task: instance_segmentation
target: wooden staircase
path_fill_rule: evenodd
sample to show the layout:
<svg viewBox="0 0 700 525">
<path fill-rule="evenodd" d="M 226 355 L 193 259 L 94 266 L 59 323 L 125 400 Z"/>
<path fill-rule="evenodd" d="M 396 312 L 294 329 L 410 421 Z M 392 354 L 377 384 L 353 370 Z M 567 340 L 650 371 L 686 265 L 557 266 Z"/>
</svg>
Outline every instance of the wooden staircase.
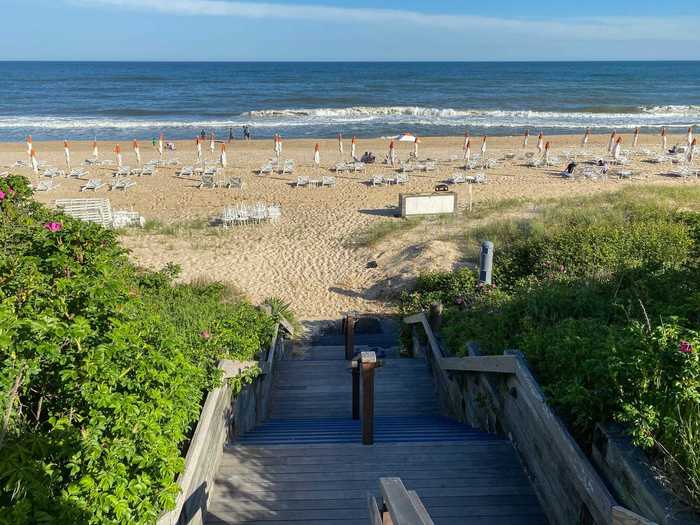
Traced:
<svg viewBox="0 0 700 525">
<path fill-rule="evenodd" d="M 375 372 L 375 445 L 362 446 L 359 422 L 351 420 L 351 376 L 338 335 L 327 334 L 302 355 L 292 356 L 278 364 L 271 418 L 227 447 L 215 483 L 205 522 L 213 524 L 282 525 L 367 525 L 368 521 L 367 494 L 377 492 L 379 477 L 400 477 L 409 489 L 417 492 L 436 525 L 506 525 L 547 523 L 533 490 L 510 443 L 506 440 L 440 416 L 429 371 L 423 358 L 400 358 L 395 347 L 396 335 L 386 333 L 357 338 L 358 350 L 374 349 L 385 364 Z"/>
</svg>

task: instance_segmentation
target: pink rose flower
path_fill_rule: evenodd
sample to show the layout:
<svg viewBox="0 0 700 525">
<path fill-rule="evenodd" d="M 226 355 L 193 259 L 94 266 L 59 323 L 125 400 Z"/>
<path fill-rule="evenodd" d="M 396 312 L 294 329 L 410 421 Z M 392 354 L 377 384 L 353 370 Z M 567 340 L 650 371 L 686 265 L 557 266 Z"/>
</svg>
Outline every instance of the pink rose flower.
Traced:
<svg viewBox="0 0 700 525">
<path fill-rule="evenodd" d="M 207 330 L 203 331 L 199 334 L 201 338 L 207 340 L 210 338 L 210 334 Z"/>
<path fill-rule="evenodd" d="M 0 201 L 4 200 L 4 199 L 6 195 L 1 189 L 0 191 Z"/>
<path fill-rule="evenodd" d="M 45 228 L 51 232 L 55 233 L 61 231 L 62 229 L 62 224 L 57 222 L 50 222 L 46 224 L 45 223 L 44 228 Z"/>
<path fill-rule="evenodd" d="M 692 353 L 693 348 L 691 344 L 687 341 L 684 340 L 680 342 L 679 347 L 679 351 L 682 353 L 687 354 Z"/>
</svg>

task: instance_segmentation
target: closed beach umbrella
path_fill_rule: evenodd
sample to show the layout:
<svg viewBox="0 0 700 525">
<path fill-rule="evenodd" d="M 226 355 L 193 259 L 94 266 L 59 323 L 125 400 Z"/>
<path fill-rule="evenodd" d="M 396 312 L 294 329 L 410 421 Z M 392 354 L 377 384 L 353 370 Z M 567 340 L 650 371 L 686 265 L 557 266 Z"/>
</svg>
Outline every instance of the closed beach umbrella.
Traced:
<svg viewBox="0 0 700 525">
<path fill-rule="evenodd" d="M 609 139 L 607 147 L 607 151 L 611 154 L 614 147 L 616 136 L 616 131 L 613 131 L 610 136 Z"/>
<path fill-rule="evenodd" d="M 687 141 L 689 147 L 693 142 L 693 130 L 692 126 L 688 128 L 687 135 Z"/>
<path fill-rule="evenodd" d="M 338 149 L 340 156 L 342 156 L 344 152 L 343 143 L 343 139 L 342 134 L 339 133 L 338 136 Z"/>
<path fill-rule="evenodd" d="M 277 146 L 280 157 L 283 151 L 283 143 L 282 139 L 281 134 L 278 134 L 278 142 Z"/>
<path fill-rule="evenodd" d="M 33 147 L 32 137 L 33 136 L 29 135 L 26 140 L 27 152 L 28 156 L 30 156 L 31 158 L 31 154 Z"/>
<path fill-rule="evenodd" d="M 661 137 L 662 153 L 666 153 L 667 149 L 667 140 L 666 131 L 665 127 L 662 127 L 661 132 Z"/>
<path fill-rule="evenodd" d="M 464 142 L 463 149 L 466 149 L 470 140 L 470 136 L 468 131 L 466 131 L 464 135 Z"/>
<path fill-rule="evenodd" d="M 633 148 L 637 148 L 638 144 L 640 131 L 638 127 L 635 129 L 633 141 Z"/>
<path fill-rule="evenodd" d="M 545 144 L 544 149 L 544 160 L 546 164 L 547 162 L 548 164 L 549 160 L 550 142 L 549 141 Z"/>
<path fill-rule="evenodd" d="M 160 158 L 162 159 L 164 151 L 164 135 L 161 133 L 159 137 L 158 150 Z"/>
<path fill-rule="evenodd" d="M 694 162 L 693 161 L 694 153 L 697 143 L 697 139 L 694 138 L 690 145 L 688 149 L 687 157 L 687 161 L 690 163 Z"/>
<path fill-rule="evenodd" d="M 274 140 L 273 145 L 273 151 L 275 155 L 279 158 L 280 153 L 279 152 L 279 136 L 276 132 L 273 139 Z"/>
<path fill-rule="evenodd" d="M 227 166 L 226 143 L 222 143 L 221 145 L 220 162 L 221 166 L 224 168 L 228 167 Z"/>
<path fill-rule="evenodd" d="M 114 152 L 116 156 L 117 166 L 120 167 L 122 166 L 122 161 L 121 148 L 119 144 L 118 143 L 115 147 Z"/>
<path fill-rule="evenodd" d="M 484 135 L 481 147 L 481 154 L 482 158 L 484 158 L 486 154 L 487 148 L 487 143 L 486 145 L 487 139 L 486 135 L 485 137 Z"/>
<path fill-rule="evenodd" d="M 420 141 L 418 137 L 416 137 L 414 143 L 414 150 L 413 152 L 415 157 L 417 158 L 418 156 L 418 151 L 419 147 L 418 145 Z"/>
<path fill-rule="evenodd" d="M 314 154 L 314 163 L 318 168 L 320 165 L 320 146 L 318 143 L 315 145 Z"/>
<path fill-rule="evenodd" d="M 541 153 L 544 151 L 544 143 L 543 134 L 544 133 L 540 132 L 538 137 L 537 148 L 538 152 Z"/>
<path fill-rule="evenodd" d="M 38 174 L 39 170 L 38 167 L 38 163 L 36 157 L 36 153 L 34 149 L 32 148 L 29 153 L 32 169 L 35 174 Z"/>
<path fill-rule="evenodd" d="M 590 137 L 590 128 L 587 128 L 584 134 L 581 145 L 584 149 L 586 147 L 589 141 Z"/>
<path fill-rule="evenodd" d="M 529 130 L 526 129 L 524 134 L 523 143 L 523 148 L 527 148 L 528 147 L 529 137 Z"/>
<path fill-rule="evenodd" d="M 390 142 L 389 149 L 389 157 L 390 163 L 393 167 L 395 164 L 395 144 L 393 140 Z"/>
<path fill-rule="evenodd" d="M 197 159 L 201 161 L 202 159 L 202 147 L 201 142 L 199 137 L 197 137 L 196 140 L 196 147 Z"/>
<path fill-rule="evenodd" d="M 212 131 L 210 142 L 210 150 L 211 154 L 214 154 L 215 152 L 215 135 Z"/>
<path fill-rule="evenodd" d="M 465 166 L 469 163 L 470 159 L 471 151 L 471 146 L 470 148 L 471 143 L 469 138 L 467 138 L 464 148 L 464 154 Z"/>
<path fill-rule="evenodd" d="M 68 170 L 72 169 L 71 168 L 70 149 L 67 141 L 64 140 L 64 153 L 66 165 Z"/>
<path fill-rule="evenodd" d="M 351 146 L 351 156 L 354 160 L 356 157 L 356 137 L 354 136 L 352 137 Z"/>
<path fill-rule="evenodd" d="M 93 148 L 92 153 L 94 158 L 97 159 L 99 156 L 99 152 L 97 142 L 96 140 L 93 140 Z"/>
<path fill-rule="evenodd" d="M 133 139 L 133 148 L 137 163 L 138 166 L 141 166 L 141 160 L 140 149 L 137 141 Z"/>
<path fill-rule="evenodd" d="M 619 159 L 621 153 L 621 149 L 622 137 L 618 137 L 613 148 L 613 158 L 617 160 L 618 159 Z"/>
</svg>

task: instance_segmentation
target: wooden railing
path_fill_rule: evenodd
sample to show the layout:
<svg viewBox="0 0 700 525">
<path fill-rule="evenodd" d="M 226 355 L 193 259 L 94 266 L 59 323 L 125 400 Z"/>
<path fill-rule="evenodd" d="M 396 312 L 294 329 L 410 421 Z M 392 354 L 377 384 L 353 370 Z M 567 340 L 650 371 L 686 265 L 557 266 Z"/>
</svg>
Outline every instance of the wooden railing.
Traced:
<svg viewBox="0 0 700 525">
<path fill-rule="evenodd" d="M 379 478 L 381 497 L 379 503 L 373 495 L 368 495 L 368 504 L 370 519 L 370 525 L 435 525 L 416 492 L 407 490 L 400 478 Z"/>
<path fill-rule="evenodd" d="M 283 341 L 282 332 L 293 333 L 290 325 L 284 321 L 275 326 L 270 347 L 264 352 L 259 361 L 240 361 L 222 360 L 219 364 L 223 377 L 222 385 L 208 393 L 201 411 L 199 419 L 186 454 L 184 471 L 178 478 L 177 483 L 180 489 L 174 509 L 163 514 L 157 521 L 157 525 L 202 525 L 215 475 L 222 457 L 225 443 L 231 437 L 251 428 L 267 416 L 267 404 L 272 386 L 272 376 L 275 362 L 278 358 Z M 258 365 L 262 372 L 253 385 L 246 386 L 235 399 L 232 388 L 228 379 L 233 378 Z"/>
<path fill-rule="evenodd" d="M 405 323 L 413 326 L 413 346 L 420 347 L 415 326 L 423 326 L 428 345 L 426 356 L 431 366 L 443 408 L 449 415 L 491 432 L 498 431 L 508 436 L 518 452 L 550 522 L 563 525 L 594 523 L 600 525 L 654 525 L 649 521 L 618 505 L 602 480 L 564 425 L 547 404 L 545 397 L 520 352 L 508 351 L 499 356 L 480 356 L 477 345 L 468 345 L 469 357 L 446 357 L 424 312 L 404 318 Z"/>
</svg>

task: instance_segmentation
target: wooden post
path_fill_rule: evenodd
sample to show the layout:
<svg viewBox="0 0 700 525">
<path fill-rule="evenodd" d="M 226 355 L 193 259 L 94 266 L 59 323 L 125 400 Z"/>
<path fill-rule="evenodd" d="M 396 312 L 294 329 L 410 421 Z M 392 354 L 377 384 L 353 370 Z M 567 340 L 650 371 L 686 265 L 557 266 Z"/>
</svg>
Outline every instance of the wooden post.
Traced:
<svg viewBox="0 0 700 525">
<path fill-rule="evenodd" d="M 433 332 L 438 332 L 440 329 L 442 321 L 443 309 L 443 305 L 438 302 L 431 304 L 430 311 L 430 325 Z"/>
<path fill-rule="evenodd" d="M 374 423 L 374 371 L 377 365 L 377 361 L 375 352 L 362 352 L 361 360 L 362 374 L 362 417 L 361 421 L 362 435 L 362 443 L 365 445 L 373 445 Z"/>
<path fill-rule="evenodd" d="M 360 365 L 357 361 L 353 361 L 352 366 L 352 420 L 360 420 Z"/>
<path fill-rule="evenodd" d="M 345 359 L 349 361 L 353 359 L 354 353 L 354 333 L 355 321 L 353 316 L 347 315 L 345 322 Z"/>
</svg>

